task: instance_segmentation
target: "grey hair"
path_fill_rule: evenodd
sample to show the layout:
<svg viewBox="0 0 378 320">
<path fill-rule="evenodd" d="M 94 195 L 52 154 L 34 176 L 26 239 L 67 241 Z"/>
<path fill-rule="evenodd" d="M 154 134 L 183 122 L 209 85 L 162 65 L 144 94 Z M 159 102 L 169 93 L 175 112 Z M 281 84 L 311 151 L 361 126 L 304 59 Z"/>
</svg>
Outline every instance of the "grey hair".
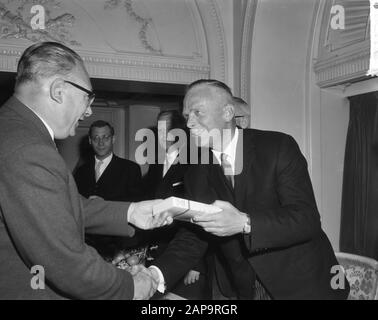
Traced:
<svg viewBox="0 0 378 320">
<path fill-rule="evenodd" d="M 54 42 L 39 42 L 27 48 L 22 55 L 18 63 L 16 81 L 16 87 L 27 82 L 32 82 L 39 79 L 48 78 L 57 75 L 67 75 L 78 65 L 84 66 L 82 58 L 74 51 L 60 43 Z"/>
</svg>

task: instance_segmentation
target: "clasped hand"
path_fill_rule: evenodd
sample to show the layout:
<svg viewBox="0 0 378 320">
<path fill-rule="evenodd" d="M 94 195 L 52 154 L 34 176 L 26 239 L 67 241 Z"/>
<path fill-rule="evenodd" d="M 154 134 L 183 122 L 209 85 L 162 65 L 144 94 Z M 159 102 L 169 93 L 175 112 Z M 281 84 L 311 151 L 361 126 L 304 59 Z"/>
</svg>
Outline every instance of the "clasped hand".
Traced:
<svg viewBox="0 0 378 320">
<path fill-rule="evenodd" d="M 157 289 L 158 283 L 158 279 L 154 279 L 154 275 L 150 269 L 148 269 L 142 265 L 133 265 L 129 270 L 133 277 L 134 283 L 134 300 L 145 300 L 149 299 L 153 296 Z"/>
<path fill-rule="evenodd" d="M 173 221 L 172 217 L 168 215 L 168 212 L 164 212 L 157 215 L 153 215 L 153 206 L 154 206 L 162 201 L 164 201 L 160 199 L 155 200 L 148 200 L 139 202 L 135 202 L 130 205 L 129 209 L 128 218 L 128 222 L 132 224 L 141 229 L 147 230 L 160 227 L 171 224 Z"/>
<path fill-rule="evenodd" d="M 194 223 L 202 227 L 204 230 L 217 236 L 230 236 L 239 233 L 243 231 L 243 227 L 247 220 L 246 214 L 241 212 L 228 202 L 217 200 L 212 204 L 223 210 L 215 213 L 203 213 L 192 219 Z"/>
</svg>

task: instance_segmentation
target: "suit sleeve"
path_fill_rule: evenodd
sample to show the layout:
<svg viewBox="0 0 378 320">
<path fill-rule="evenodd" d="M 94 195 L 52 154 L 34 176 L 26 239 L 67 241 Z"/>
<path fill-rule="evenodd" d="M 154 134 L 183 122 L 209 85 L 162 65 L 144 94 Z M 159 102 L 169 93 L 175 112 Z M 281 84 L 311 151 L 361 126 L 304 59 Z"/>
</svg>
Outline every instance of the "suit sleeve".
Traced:
<svg viewBox="0 0 378 320">
<path fill-rule="evenodd" d="M 321 230 L 320 217 L 318 212 L 310 179 L 307 168 L 307 163 L 298 146 L 294 139 L 288 135 L 284 135 L 279 148 L 277 155 L 275 178 L 276 182 L 276 190 L 279 199 L 280 205 L 275 208 L 266 209 L 257 207 L 253 209 L 253 212 L 249 212 L 251 219 L 251 234 L 244 236 L 245 242 L 250 252 L 262 251 L 277 248 L 282 248 L 308 241 L 319 234 Z"/>
<path fill-rule="evenodd" d="M 71 175 L 67 169 L 63 160 L 52 147 L 36 144 L 22 147 L 18 151 L 0 160 L 3 167 L 0 174 L 1 184 L 0 193 L 5 201 L 1 201 L 5 224 L 16 249 L 29 270 L 33 265 L 40 265 L 44 267 L 47 284 L 68 298 L 83 299 L 132 299 L 134 292 L 133 279 L 129 273 L 105 262 L 94 249 L 86 245 L 84 241 L 84 220 L 82 209 L 89 214 L 86 219 L 90 226 L 95 227 L 100 221 L 94 212 L 89 213 L 91 204 L 82 204 Z M 118 206 L 112 206 L 116 210 Z"/>
<path fill-rule="evenodd" d="M 86 232 L 89 233 L 118 236 L 132 237 L 136 230 L 130 225 L 128 223 L 127 218 L 127 214 L 129 206 L 129 203 L 124 202 L 108 201 L 98 198 L 90 200 L 80 196 L 85 216 L 85 224 Z"/>
<path fill-rule="evenodd" d="M 164 277 L 168 290 L 177 284 L 178 281 L 189 271 L 196 268 L 200 260 L 204 256 L 208 246 L 207 241 L 199 237 L 197 232 L 186 227 L 182 227 L 178 231 L 162 255 L 157 258 L 153 265 L 157 266 L 161 271 Z"/>
</svg>

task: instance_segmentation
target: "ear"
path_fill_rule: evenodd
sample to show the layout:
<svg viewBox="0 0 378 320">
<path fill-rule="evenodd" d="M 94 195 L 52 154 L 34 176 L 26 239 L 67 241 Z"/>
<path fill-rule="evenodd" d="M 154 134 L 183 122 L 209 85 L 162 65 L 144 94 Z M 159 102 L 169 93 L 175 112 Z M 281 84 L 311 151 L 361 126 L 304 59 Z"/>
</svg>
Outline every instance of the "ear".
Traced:
<svg viewBox="0 0 378 320">
<path fill-rule="evenodd" d="M 92 145 L 91 139 L 89 135 L 88 138 L 89 145 Z"/>
<path fill-rule="evenodd" d="M 114 144 L 116 139 L 115 136 L 116 135 L 113 135 L 112 140 L 112 144 Z"/>
<path fill-rule="evenodd" d="M 65 85 L 63 80 L 59 78 L 57 78 L 51 83 L 50 88 L 50 98 L 59 104 L 62 104 L 64 99 L 64 90 Z"/>
<path fill-rule="evenodd" d="M 232 104 L 227 104 L 223 109 L 223 117 L 225 121 L 229 122 L 233 119 L 235 114 L 234 107 Z"/>
</svg>

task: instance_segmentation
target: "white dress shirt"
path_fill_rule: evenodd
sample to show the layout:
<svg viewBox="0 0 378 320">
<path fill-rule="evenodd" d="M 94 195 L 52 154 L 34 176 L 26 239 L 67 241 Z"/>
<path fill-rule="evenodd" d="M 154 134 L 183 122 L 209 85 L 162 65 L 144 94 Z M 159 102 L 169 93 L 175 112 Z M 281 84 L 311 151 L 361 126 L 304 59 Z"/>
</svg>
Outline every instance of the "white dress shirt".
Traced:
<svg viewBox="0 0 378 320">
<path fill-rule="evenodd" d="M 97 165 L 101 160 L 102 162 L 102 163 L 99 170 L 99 174 L 98 179 L 99 179 L 111 161 L 113 156 L 113 153 L 112 153 L 104 159 L 100 160 L 95 156 L 95 169 Z"/>
</svg>

